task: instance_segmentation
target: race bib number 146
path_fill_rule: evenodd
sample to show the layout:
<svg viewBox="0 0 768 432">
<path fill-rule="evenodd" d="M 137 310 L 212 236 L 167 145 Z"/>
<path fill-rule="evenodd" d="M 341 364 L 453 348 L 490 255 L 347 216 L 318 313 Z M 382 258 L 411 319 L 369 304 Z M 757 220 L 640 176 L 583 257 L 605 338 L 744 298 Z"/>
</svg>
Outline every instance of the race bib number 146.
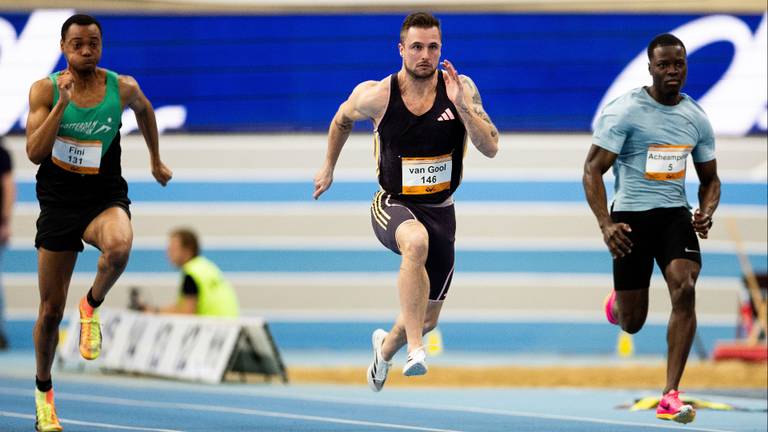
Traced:
<svg viewBox="0 0 768 432">
<path fill-rule="evenodd" d="M 452 158 L 451 154 L 441 156 L 431 157 L 410 158 L 402 157 L 402 194 L 407 195 L 422 195 L 435 193 L 450 189 L 452 166 Z"/>
</svg>

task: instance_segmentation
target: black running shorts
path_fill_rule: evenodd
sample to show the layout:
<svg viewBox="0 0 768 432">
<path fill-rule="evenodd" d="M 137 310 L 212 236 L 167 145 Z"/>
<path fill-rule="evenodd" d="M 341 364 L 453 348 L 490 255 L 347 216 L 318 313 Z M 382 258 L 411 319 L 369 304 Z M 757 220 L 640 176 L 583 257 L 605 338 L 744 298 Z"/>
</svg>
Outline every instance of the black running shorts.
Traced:
<svg viewBox="0 0 768 432">
<path fill-rule="evenodd" d="M 42 247 L 47 250 L 56 252 L 67 251 L 74 251 L 81 252 L 84 248 L 82 237 L 89 223 L 105 210 L 112 207 L 120 207 L 131 217 L 129 207 L 130 201 L 126 198 L 88 205 L 59 207 L 60 206 L 41 205 L 41 211 L 37 223 L 37 233 L 35 239 L 35 248 Z"/>
<path fill-rule="evenodd" d="M 628 224 L 633 231 L 625 233 L 633 243 L 632 252 L 626 256 L 613 259 L 614 289 L 619 290 L 649 289 L 654 260 L 664 274 L 669 263 L 676 259 L 688 259 L 701 265 L 701 254 L 698 239 L 692 225 L 692 215 L 686 207 L 658 208 L 645 211 L 632 212 L 626 211 L 615 211 L 611 213 L 611 220 Z"/>
<path fill-rule="evenodd" d="M 415 204 L 398 200 L 386 192 L 379 191 L 375 194 L 371 209 L 371 221 L 376 236 L 383 245 L 399 255 L 400 253 L 395 236 L 397 228 L 404 222 L 408 220 L 418 220 L 426 229 L 429 237 L 428 256 L 425 265 L 430 284 L 429 295 L 429 301 L 443 301 L 449 290 L 454 270 L 454 261 L 455 251 L 454 247 L 456 226 L 455 213 L 453 203 L 446 206 L 439 206 L 428 204 Z"/>
</svg>

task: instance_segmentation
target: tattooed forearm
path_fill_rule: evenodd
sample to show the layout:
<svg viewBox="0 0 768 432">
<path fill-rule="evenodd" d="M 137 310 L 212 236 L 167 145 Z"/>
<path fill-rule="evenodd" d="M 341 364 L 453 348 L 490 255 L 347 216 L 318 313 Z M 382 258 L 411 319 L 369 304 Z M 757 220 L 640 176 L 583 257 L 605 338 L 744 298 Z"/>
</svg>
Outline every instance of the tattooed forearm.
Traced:
<svg viewBox="0 0 768 432">
<path fill-rule="evenodd" d="M 476 106 L 474 109 L 475 114 L 483 120 L 490 124 L 492 124 L 492 123 L 489 117 L 485 111 L 481 108 Z"/>
</svg>

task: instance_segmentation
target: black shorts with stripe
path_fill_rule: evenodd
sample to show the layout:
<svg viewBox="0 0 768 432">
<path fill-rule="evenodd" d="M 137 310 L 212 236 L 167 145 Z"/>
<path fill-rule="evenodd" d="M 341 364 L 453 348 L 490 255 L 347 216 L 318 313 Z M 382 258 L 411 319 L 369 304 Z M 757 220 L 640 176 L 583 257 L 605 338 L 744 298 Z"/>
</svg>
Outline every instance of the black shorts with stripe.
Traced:
<svg viewBox="0 0 768 432">
<path fill-rule="evenodd" d="M 687 259 L 702 264 L 698 239 L 692 225 L 692 215 L 686 207 L 675 208 L 657 208 L 644 211 L 615 211 L 611 213 L 611 220 L 628 224 L 633 231 L 624 234 L 633 242 L 632 252 L 624 257 L 613 259 L 614 289 L 619 290 L 648 289 L 655 260 L 663 274 L 669 263 L 676 259 Z"/>
<path fill-rule="evenodd" d="M 428 256 L 425 265 L 430 284 L 429 295 L 429 301 L 443 301 L 449 290 L 454 270 L 455 242 L 456 223 L 454 205 L 415 204 L 400 200 L 388 193 L 380 191 L 375 194 L 371 208 L 371 219 L 374 232 L 376 236 L 383 245 L 399 255 L 401 254 L 395 237 L 397 228 L 404 222 L 408 220 L 418 220 L 426 229 L 429 237 Z"/>
</svg>

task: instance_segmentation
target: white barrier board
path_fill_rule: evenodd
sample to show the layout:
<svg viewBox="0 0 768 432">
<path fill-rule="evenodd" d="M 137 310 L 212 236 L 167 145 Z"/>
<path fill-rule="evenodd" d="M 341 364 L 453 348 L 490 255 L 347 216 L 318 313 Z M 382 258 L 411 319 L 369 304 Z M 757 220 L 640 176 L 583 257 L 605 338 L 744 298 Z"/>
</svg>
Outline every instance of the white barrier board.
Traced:
<svg viewBox="0 0 768 432">
<path fill-rule="evenodd" d="M 238 319 L 223 319 L 193 316 L 173 315 L 154 315 L 125 310 L 103 308 L 99 310 L 102 326 L 102 352 L 98 359 L 89 362 L 81 358 L 79 351 L 80 316 L 76 311 L 70 320 L 66 338 L 60 345 L 58 355 L 64 367 L 78 366 L 87 363 L 104 369 L 210 383 L 220 383 L 227 371 L 255 372 L 270 375 L 280 375 L 286 380 L 285 369 L 264 320 L 260 318 Z"/>
</svg>

